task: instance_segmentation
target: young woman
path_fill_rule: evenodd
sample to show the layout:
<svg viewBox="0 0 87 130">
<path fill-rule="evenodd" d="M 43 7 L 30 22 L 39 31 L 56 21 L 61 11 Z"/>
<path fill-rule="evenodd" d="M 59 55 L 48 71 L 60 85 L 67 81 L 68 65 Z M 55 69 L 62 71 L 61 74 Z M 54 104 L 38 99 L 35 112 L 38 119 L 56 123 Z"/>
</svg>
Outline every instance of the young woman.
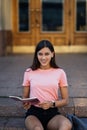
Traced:
<svg viewBox="0 0 87 130">
<path fill-rule="evenodd" d="M 55 61 L 55 52 L 52 44 L 47 40 L 43 40 L 39 42 L 36 47 L 33 61 L 32 65 L 26 70 L 24 74 L 23 85 L 24 90 L 23 91 L 23 98 L 32 97 L 37 97 L 40 101 L 40 103 L 33 105 L 26 103 L 23 104 L 24 108 L 27 109 L 25 123 L 27 130 L 67 130 L 71 130 L 72 126 L 71 122 L 65 117 L 59 113 L 58 108 L 61 107 L 62 107 L 68 104 L 68 90 L 67 86 L 68 86 L 67 82 L 67 78 L 65 73 L 64 70 L 57 66 L 56 62 Z M 60 101 L 58 94 L 58 89 L 60 88 L 62 98 Z"/>
</svg>

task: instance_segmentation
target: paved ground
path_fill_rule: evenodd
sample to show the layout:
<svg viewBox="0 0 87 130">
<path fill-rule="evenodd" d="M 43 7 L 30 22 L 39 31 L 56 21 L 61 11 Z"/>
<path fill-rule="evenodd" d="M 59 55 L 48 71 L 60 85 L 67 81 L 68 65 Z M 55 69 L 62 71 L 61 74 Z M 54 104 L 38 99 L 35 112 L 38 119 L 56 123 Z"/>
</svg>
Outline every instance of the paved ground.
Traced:
<svg viewBox="0 0 87 130">
<path fill-rule="evenodd" d="M 16 125 L 18 128 L 23 125 L 24 126 L 24 111 L 21 104 L 16 102 L 14 102 L 8 98 L 6 98 L 10 95 L 14 95 L 21 96 L 22 94 L 22 84 L 23 76 L 25 69 L 29 67 L 30 66 L 32 62 L 33 54 L 30 54 L 26 55 L 15 55 L 3 57 L 0 57 L 0 130 L 7 130 L 7 126 L 8 126 L 10 130 L 12 130 L 12 127 Z M 64 69 L 67 74 L 69 86 L 69 88 L 70 104 L 66 107 L 62 108 L 60 111 L 64 113 L 69 112 L 67 113 L 72 113 L 80 117 L 84 117 L 84 122 L 85 121 L 87 120 L 85 117 L 87 117 L 87 54 L 56 54 L 56 60 L 58 65 Z M 15 127 L 14 130 L 16 130 Z M 22 130 L 22 128 L 19 129 Z M 15 121 L 14 119 L 15 116 Z M 3 127 L 4 124 L 4 129 Z M 21 123 L 22 125 L 20 125 Z M 18 122 L 20 123 L 17 123 Z"/>
<path fill-rule="evenodd" d="M 22 93 L 22 87 L 21 87 L 23 76 L 25 69 L 31 65 L 32 61 L 32 59 L 33 55 L 31 54 L 27 55 L 17 55 L 2 57 L 0 57 L 0 96 L 9 96 L 10 94 L 15 95 L 21 95 Z M 68 79 L 69 86 L 70 92 L 70 97 L 87 97 L 87 54 L 57 54 L 56 56 L 57 64 L 63 68 L 66 71 Z"/>
</svg>

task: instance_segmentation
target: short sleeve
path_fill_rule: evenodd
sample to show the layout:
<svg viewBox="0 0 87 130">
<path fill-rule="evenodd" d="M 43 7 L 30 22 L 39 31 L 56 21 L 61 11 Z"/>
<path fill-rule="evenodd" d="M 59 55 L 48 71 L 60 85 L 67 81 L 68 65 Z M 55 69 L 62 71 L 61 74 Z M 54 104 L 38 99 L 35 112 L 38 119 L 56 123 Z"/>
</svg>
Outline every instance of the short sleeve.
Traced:
<svg viewBox="0 0 87 130">
<path fill-rule="evenodd" d="M 68 86 L 67 78 L 66 74 L 64 70 L 61 70 L 61 74 L 60 79 L 59 86 L 62 87 Z"/>
<path fill-rule="evenodd" d="M 27 70 L 24 72 L 24 76 L 22 86 L 30 86 L 29 75 L 29 70 Z"/>
</svg>

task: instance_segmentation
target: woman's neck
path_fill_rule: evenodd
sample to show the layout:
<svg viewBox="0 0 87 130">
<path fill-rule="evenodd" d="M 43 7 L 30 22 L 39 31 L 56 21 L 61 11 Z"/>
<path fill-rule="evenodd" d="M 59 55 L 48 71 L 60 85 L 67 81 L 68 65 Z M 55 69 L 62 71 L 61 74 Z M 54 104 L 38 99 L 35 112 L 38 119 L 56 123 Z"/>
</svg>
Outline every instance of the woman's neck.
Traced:
<svg viewBox="0 0 87 130">
<path fill-rule="evenodd" d="M 45 67 L 41 66 L 40 65 L 40 69 L 47 70 L 47 69 L 51 69 L 53 67 L 49 66 L 45 66 L 47 67 L 43 66 Z"/>
</svg>

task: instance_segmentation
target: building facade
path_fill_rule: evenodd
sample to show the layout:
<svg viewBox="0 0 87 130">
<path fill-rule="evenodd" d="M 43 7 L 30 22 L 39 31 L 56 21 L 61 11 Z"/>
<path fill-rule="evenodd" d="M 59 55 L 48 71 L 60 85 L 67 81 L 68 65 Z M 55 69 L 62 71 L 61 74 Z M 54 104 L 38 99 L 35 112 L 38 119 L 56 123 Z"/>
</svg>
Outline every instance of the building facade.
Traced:
<svg viewBox="0 0 87 130">
<path fill-rule="evenodd" d="M 40 40 L 45 39 L 51 41 L 54 45 L 56 52 L 62 53 L 67 52 L 72 52 L 70 53 L 79 52 L 87 52 L 87 0 L 0 0 L 0 50 L 4 53 L 30 53 L 34 51 L 35 46 Z"/>
</svg>

